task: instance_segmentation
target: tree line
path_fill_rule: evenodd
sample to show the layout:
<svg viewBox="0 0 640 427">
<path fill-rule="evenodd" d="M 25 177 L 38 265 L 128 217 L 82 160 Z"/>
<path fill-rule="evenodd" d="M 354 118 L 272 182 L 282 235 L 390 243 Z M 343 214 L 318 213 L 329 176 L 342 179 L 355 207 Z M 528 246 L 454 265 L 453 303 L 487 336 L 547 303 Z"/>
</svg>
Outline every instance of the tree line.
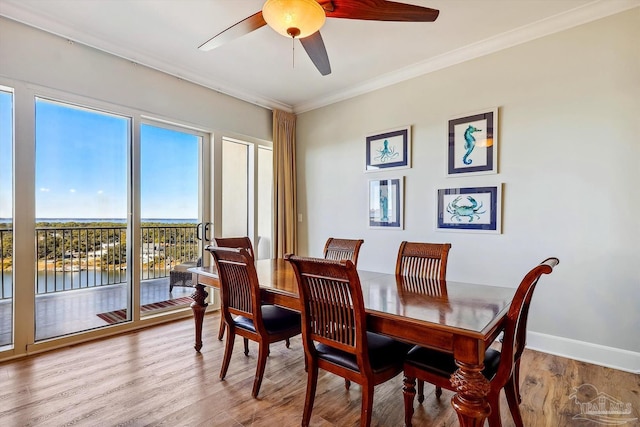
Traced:
<svg viewBox="0 0 640 427">
<path fill-rule="evenodd" d="M 116 265 L 126 263 L 127 228 L 125 224 L 114 222 L 38 222 L 36 226 L 36 237 L 37 257 L 38 261 L 71 259 L 79 257 L 84 258 L 91 254 L 98 255 L 102 264 Z M 141 252 L 147 255 L 150 263 L 168 260 L 178 261 L 197 258 L 197 249 L 196 224 L 182 224 L 155 222 L 141 224 Z M 9 261 L 12 257 L 13 237 L 11 230 L 11 224 L 0 224 L 0 237 L 2 241 L 2 258 Z"/>
</svg>

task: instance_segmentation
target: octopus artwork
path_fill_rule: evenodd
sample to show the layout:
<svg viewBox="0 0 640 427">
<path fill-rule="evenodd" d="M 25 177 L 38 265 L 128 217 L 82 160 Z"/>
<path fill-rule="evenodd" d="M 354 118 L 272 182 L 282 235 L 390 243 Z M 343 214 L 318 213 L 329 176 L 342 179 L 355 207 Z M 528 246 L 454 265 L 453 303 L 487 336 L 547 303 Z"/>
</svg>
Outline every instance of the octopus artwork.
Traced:
<svg viewBox="0 0 640 427">
<path fill-rule="evenodd" d="M 399 153 L 395 149 L 395 147 L 389 147 L 389 142 L 385 139 L 383 143 L 383 148 L 376 150 L 377 154 L 375 159 L 383 163 L 390 161 L 398 157 Z"/>
</svg>

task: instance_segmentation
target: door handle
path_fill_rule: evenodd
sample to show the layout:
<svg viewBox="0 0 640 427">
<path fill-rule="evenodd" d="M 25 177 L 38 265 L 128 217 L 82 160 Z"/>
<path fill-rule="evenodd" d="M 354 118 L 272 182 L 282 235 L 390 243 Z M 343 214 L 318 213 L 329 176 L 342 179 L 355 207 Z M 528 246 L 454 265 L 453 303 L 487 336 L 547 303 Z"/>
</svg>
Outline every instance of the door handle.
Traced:
<svg viewBox="0 0 640 427">
<path fill-rule="evenodd" d="M 200 231 L 203 224 L 204 223 L 198 223 L 196 227 L 196 237 L 198 240 L 202 240 L 201 233 Z"/>
<path fill-rule="evenodd" d="M 208 242 L 211 240 L 209 235 L 209 231 L 212 224 L 213 223 L 207 222 L 204 226 L 204 240 Z"/>
</svg>

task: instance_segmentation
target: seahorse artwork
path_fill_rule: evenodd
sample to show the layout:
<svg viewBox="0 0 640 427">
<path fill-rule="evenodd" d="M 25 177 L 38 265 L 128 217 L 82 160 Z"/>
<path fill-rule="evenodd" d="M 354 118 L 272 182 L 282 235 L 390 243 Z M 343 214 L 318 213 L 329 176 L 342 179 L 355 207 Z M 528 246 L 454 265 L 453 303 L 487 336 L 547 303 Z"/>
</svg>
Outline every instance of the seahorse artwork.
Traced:
<svg viewBox="0 0 640 427">
<path fill-rule="evenodd" d="M 383 142 L 383 147 L 384 148 L 377 150 L 378 155 L 374 158 L 384 163 L 388 161 L 394 159 L 399 156 L 399 153 L 395 151 L 394 147 L 389 148 L 389 143 L 386 138 Z"/>
<path fill-rule="evenodd" d="M 468 157 L 471 153 L 475 147 L 475 143 L 476 139 L 474 138 L 473 133 L 476 132 L 481 131 L 481 129 L 478 129 L 471 125 L 469 125 L 465 131 L 464 134 L 465 143 L 464 147 L 466 151 L 463 157 L 463 164 L 469 165 L 473 162 Z"/>
</svg>

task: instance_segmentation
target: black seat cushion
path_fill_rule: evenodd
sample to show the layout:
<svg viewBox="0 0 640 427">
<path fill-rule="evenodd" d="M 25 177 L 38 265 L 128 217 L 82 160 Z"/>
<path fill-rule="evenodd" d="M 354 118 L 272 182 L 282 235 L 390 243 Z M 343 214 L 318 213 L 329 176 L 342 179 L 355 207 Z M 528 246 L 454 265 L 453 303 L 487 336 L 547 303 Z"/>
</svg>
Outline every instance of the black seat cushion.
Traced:
<svg viewBox="0 0 640 427">
<path fill-rule="evenodd" d="M 301 332 L 301 315 L 297 312 L 274 305 L 262 305 L 261 309 L 263 321 L 265 328 L 269 334 L 273 334 L 283 332 L 290 330 L 294 332 L 296 331 Z M 249 331 L 256 332 L 255 327 L 252 320 L 241 316 L 239 316 L 234 319 L 235 326 Z"/>
<path fill-rule="evenodd" d="M 378 372 L 382 371 L 394 365 L 401 366 L 405 356 L 411 346 L 385 336 L 370 332 L 367 332 L 367 337 L 370 363 L 373 371 Z M 319 358 L 326 360 L 337 365 L 345 367 L 354 371 L 359 372 L 356 356 L 341 350 L 322 344 L 316 344 L 316 350 Z"/>
<path fill-rule="evenodd" d="M 457 369 L 453 355 L 435 350 L 418 346 L 414 346 L 408 353 L 405 360 L 405 364 L 410 365 L 422 370 L 444 377 L 450 377 Z M 485 352 L 484 369 L 482 372 L 485 377 L 490 380 L 496 374 L 500 361 L 500 352 L 490 348 Z"/>
</svg>

